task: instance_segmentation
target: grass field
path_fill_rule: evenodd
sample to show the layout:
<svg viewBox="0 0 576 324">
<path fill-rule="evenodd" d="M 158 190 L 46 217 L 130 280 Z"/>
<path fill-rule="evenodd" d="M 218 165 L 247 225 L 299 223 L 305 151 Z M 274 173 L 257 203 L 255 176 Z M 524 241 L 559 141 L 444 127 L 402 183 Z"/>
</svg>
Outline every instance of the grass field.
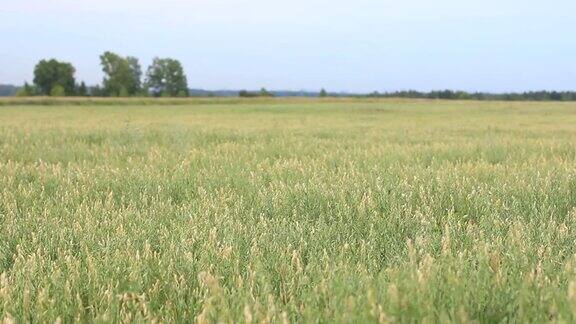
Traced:
<svg viewBox="0 0 576 324">
<path fill-rule="evenodd" d="M 0 318 L 22 322 L 84 321 L 249 322 L 546 322 L 576 322 L 576 103 L 373 100 L 213 100 L 169 102 L 112 101 L 81 105 L 71 101 L 53 102 L 49 105 L 11 100 L 0 104 Z"/>
</svg>

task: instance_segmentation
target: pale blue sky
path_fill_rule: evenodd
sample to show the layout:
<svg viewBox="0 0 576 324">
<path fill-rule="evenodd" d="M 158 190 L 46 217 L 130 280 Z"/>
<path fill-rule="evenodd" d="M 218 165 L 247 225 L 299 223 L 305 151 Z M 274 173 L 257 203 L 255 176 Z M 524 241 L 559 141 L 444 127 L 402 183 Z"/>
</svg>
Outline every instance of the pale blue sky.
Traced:
<svg viewBox="0 0 576 324">
<path fill-rule="evenodd" d="M 474 0 L 396 0 L 293 0 L 289 1 L 251 0 L 0 0 L 0 23 L 3 39 L 0 49 L 0 83 L 21 83 L 32 78 L 33 67 L 39 59 L 52 57 L 73 63 L 77 70 L 77 79 L 93 84 L 101 82 L 102 77 L 98 57 L 105 50 L 138 57 L 144 67 L 156 56 L 181 59 L 187 73 L 190 87 L 212 89 L 267 88 L 271 89 L 316 90 L 322 87 L 332 91 L 359 91 L 415 89 L 422 90 L 451 88 L 473 91 L 576 90 L 576 0 Z"/>
</svg>

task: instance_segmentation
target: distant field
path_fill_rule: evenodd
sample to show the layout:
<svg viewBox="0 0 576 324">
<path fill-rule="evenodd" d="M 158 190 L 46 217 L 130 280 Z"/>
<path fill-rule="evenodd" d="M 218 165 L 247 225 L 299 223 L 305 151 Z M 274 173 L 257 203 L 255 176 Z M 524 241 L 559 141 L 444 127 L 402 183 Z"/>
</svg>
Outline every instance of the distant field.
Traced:
<svg viewBox="0 0 576 324">
<path fill-rule="evenodd" d="M 248 322 L 469 322 L 575 322 L 576 314 L 576 103 L 552 103 L 327 99 L 323 100 L 289 99 L 240 100 L 197 99 L 185 101 L 114 100 L 90 103 L 77 99 L 47 102 L 14 101 L 0 100 L 0 318 L 26 322 L 83 321 Z"/>
</svg>

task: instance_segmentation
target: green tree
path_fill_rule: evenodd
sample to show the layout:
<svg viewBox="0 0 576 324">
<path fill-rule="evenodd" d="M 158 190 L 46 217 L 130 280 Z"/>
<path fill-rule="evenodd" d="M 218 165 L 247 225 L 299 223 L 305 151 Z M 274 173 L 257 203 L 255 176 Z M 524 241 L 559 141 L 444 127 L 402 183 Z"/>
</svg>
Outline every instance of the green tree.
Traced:
<svg viewBox="0 0 576 324">
<path fill-rule="evenodd" d="M 23 87 L 18 90 L 16 94 L 16 96 L 23 97 L 29 96 L 33 96 L 36 94 L 36 90 L 34 86 L 32 86 L 27 82 L 25 82 Z"/>
<path fill-rule="evenodd" d="M 323 88 L 322 88 L 319 94 L 319 97 L 327 97 L 328 95 L 325 89 Z"/>
<path fill-rule="evenodd" d="M 273 94 L 269 92 L 266 88 L 261 88 L 259 95 L 259 96 L 264 97 L 273 97 Z"/>
<path fill-rule="evenodd" d="M 177 60 L 169 58 L 155 58 L 152 63 L 148 68 L 146 76 L 146 86 L 151 94 L 155 96 L 172 97 L 178 96 L 181 97 L 189 96 L 187 79 L 182 67 L 181 63 Z"/>
<path fill-rule="evenodd" d="M 94 85 L 96 86 L 91 86 L 88 91 L 90 96 L 99 97 L 105 96 L 104 90 L 98 85 Z"/>
<path fill-rule="evenodd" d="M 63 90 L 64 95 L 71 95 L 74 93 L 75 83 L 74 75 L 75 71 L 74 67 L 70 63 L 60 62 L 54 59 L 49 60 L 41 60 L 36 66 L 34 70 L 34 82 L 40 94 L 45 95 L 50 95 L 52 91 L 56 86 L 60 86 Z"/>
<path fill-rule="evenodd" d="M 78 87 L 77 91 L 77 95 L 80 96 L 86 96 L 88 95 L 87 90 L 86 84 L 82 81 Z"/>
<path fill-rule="evenodd" d="M 50 96 L 57 97 L 61 97 L 66 95 L 66 92 L 63 86 L 57 84 L 56 83 L 50 92 Z"/>
<path fill-rule="evenodd" d="M 103 81 L 104 93 L 109 96 L 130 96 L 138 94 L 141 90 L 141 68 L 137 59 L 133 57 L 123 57 L 108 51 L 103 54 L 100 57 L 102 67 L 105 77 Z"/>
</svg>

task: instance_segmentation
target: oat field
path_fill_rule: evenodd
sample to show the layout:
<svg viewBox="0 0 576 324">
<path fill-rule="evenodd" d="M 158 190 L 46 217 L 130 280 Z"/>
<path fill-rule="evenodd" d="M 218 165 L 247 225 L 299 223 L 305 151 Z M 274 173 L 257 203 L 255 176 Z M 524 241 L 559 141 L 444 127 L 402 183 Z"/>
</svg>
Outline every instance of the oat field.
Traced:
<svg viewBox="0 0 576 324">
<path fill-rule="evenodd" d="M 0 101 L 0 320 L 7 322 L 164 322 L 229 323 L 544 322 L 576 322 L 576 103 L 558 103 L 331 99 L 294 99 L 238 100 L 210 99 L 173 101 L 45 102 Z"/>
</svg>

